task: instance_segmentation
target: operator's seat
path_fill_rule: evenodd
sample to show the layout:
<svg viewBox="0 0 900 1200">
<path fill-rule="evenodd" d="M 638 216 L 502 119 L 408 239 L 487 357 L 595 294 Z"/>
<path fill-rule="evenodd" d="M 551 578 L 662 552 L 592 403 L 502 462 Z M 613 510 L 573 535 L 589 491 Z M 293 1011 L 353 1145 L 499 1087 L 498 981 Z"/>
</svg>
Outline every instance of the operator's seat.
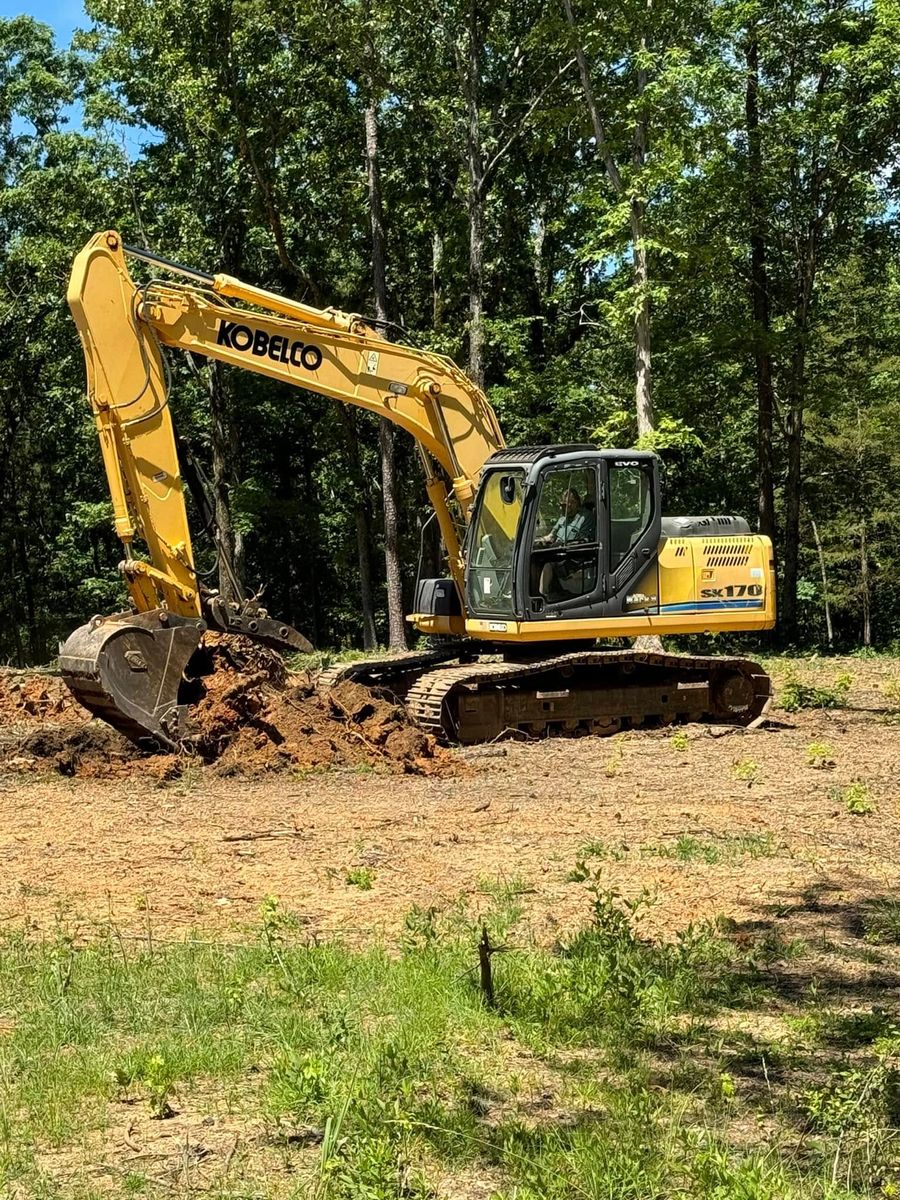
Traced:
<svg viewBox="0 0 900 1200">
<path fill-rule="evenodd" d="M 594 499 L 585 499 L 582 505 L 582 509 L 584 513 L 584 520 L 582 528 L 582 540 L 586 542 L 594 542 L 597 538 L 597 528 L 596 505 Z"/>
</svg>

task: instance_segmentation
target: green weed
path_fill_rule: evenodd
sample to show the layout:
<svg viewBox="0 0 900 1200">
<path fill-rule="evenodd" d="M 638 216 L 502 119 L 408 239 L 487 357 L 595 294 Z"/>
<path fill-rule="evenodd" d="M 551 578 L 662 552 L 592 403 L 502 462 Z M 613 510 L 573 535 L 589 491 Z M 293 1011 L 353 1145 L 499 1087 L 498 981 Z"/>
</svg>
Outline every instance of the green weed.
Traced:
<svg viewBox="0 0 900 1200">
<path fill-rule="evenodd" d="M 573 872 L 569 872 L 570 881 L 581 882 L 585 877 L 583 873 L 585 860 L 592 858 L 603 861 L 624 861 L 628 848 L 622 843 L 615 845 L 608 844 L 601 840 L 593 839 L 582 844 L 578 851 L 578 864 Z"/>
<path fill-rule="evenodd" d="M 751 785 L 758 780 L 760 773 L 760 765 L 751 758 L 744 758 L 734 763 L 732 770 L 733 775 L 735 779 L 747 783 Z"/>
<path fill-rule="evenodd" d="M 677 731 L 671 735 L 669 740 L 672 748 L 679 752 L 684 752 L 688 750 L 690 746 L 690 742 L 687 734 L 683 731 Z"/>
<path fill-rule="evenodd" d="M 789 670 L 779 692 L 779 703 L 781 708 L 789 712 L 812 708 L 829 709 L 841 707 L 845 704 L 852 684 L 852 677 L 847 673 L 840 673 L 830 686 L 815 686 L 803 683 L 793 671 Z"/>
<path fill-rule="evenodd" d="M 825 742 L 811 742 L 807 748 L 806 753 L 806 760 L 808 765 L 816 769 L 827 769 L 835 767 L 834 752 L 831 746 Z"/>
<path fill-rule="evenodd" d="M 352 867 L 347 870 L 344 877 L 344 881 L 349 885 L 354 886 L 364 891 L 371 890 L 374 884 L 376 878 L 376 874 L 371 868 L 364 866 Z"/>
<path fill-rule="evenodd" d="M 843 788 L 837 787 L 829 789 L 829 797 L 833 802 L 841 805 L 850 813 L 854 815 L 867 815 L 872 813 L 876 807 L 867 784 L 863 781 L 857 780 Z"/>
<path fill-rule="evenodd" d="M 869 1068 L 855 1068 L 839 1072 L 824 1087 L 806 1091 L 803 1101 L 810 1123 L 814 1129 L 840 1137 L 852 1133 L 873 1131 L 892 1124 L 897 1114 L 898 1076 L 885 1055 Z"/>
<path fill-rule="evenodd" d="M 183 1143 L 173 1137 L 171 1158 L 155 1158 L 146 1176 L 103 1141 L 111 1100 L 149 1106 L 154 1114 L 228 1111 L 229 1120 L 252 1131 L 253 1154 L 227 1158 L 213 1147 L 204 1161 L 203 1191 L 212 1196 L 308 1196 L 316 1200 L 424 1200 L 438 1193 L 467 1194 L 465 1179 L 486 1177 L 497 1200 L 598 1200 L 602 1197 L 676 1196 L 750 1200 L 840 1200 L 821 1185 L 840 1140 L 882 1131 L 890 1113 L 892 1024 L 871 1025 L 870 1050 L 884 1069 L 870 1080 L 838 1077 L 804 1091 L 798 1106 L 823 1143 L 793 1155 L 790 1136 L 756 1147 L 729 1137 L 732 1121 L 750 1129 L 777 1106 L 763 1089 L 749 1088 L 737 1058 L 726 1058 L 713 1016 L 769 1004 L 763 989 L 774 958 L 796 952 L 776 937 L 747 951 L 712 924 L 692 925 L 665 941 L 642 932 L 651 896 L 622 897 L 606 887 L 599 869 L 583 866 L 585 922 L 552 947 L 537 945 L 521 922 L 522 879 L 483 882 L 476 901 L 410 911 L 399 942 L 354 951 L 336 942 L 316 943 L 274 897 L 263 904 L 258 930 L 244 942 L 156 941 L 152 951 L 115 933 L 87 943 L 60 929 L 50 938 L 0 934 L 0 1189 L 41 1200 L 96 1196 L 99 1162 L 112 1182 L 104 1195 L 156 1193 L 159 1179 L 181 1181 Z M 476 946 L 482 921 L 501 950 L 493 956 L 496 1009 L 481 1001 Z M 869 1124 L 854 1125 L 854 1097 L 865 1107 Z M 78 1165 L 95 1143 L 103 1159 Z"/>
<path fill-rule="evenodd" d="M 771 834 L 746 834 L 714 839 L 700 839 L 690 835 L 682 835 L 674 842 L 646 848 L 643 853 L 687 862 L 700 861 L 713 864 L 745 857 L 755 858 L 771 856 L 780 851 Z"/>
<path fill-rule="evenodd" d="M 900 900 L 884 898 L 871 901 L 863 910 L 863 920 L 866 940 L 871 943 L 884 944 L 900 944 Z"/>
<path fill-rule="evenodd" d="M 894 677 L 884 682 L 881 686 L 881 690 L 887 701 L 889 712 L 894 715 L 900 715 L 900 677 Z"/>
<path fill-rule="evenodd" d="M 622 765 L 623 751 L 621 742 L 617 738 L 613 753 L 605 762 L 603 767 L 604 775 L 608 778 L 613 778 L 617 776 Z"/>
</svg>

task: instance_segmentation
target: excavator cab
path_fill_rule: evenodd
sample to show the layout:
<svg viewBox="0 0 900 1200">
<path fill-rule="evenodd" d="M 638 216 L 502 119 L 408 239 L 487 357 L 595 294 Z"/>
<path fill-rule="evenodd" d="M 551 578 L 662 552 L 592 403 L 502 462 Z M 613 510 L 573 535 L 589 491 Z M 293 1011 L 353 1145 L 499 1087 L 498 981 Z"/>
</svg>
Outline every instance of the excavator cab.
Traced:
<svg viewBox="0 0 900 1200">
<path fill-rule="evenodd" d="M 643 609 L 658 607 L 659 590 L 654 577 L 662 523 L 658 462 L 655 454 L 630 450 L 598 450 L 590 445 L 505 449 L 488 458 L 478 491 L 467 543 L 466 601 L 472 617 L 535 622 L 594 621 L 626 612 L 640 582 L 639 594 L 650 599 Z"/>
</svg>

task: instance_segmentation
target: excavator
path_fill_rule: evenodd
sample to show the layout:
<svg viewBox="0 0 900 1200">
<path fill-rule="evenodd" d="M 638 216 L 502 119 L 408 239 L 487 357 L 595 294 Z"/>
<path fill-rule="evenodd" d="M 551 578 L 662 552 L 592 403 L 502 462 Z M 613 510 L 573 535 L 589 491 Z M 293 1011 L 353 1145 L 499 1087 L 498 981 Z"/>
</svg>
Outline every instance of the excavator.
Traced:
<svg viewBox="0 0 900 1200">
<path fill-rule="evenodd" d="M 449 358 L 412 346 L 400 330 L 370 317 L 307 305 L 222 274 L 207 274 L 123 243 L 118 231 L 94 235 L 75 258 L 67 296 L 85 354 L 88 390 L 124 556 L 120 565 L 130 600 L 129 612 L 93 617 L 60 647 L 59 670 L 82 705 L 146 748 L 176 750 L 190 745 L 190 707 L 202 691 L 201 643 L 206 630 L 247 637 L 282 651 L 312 650 L 306 638 L 241 590 L 222 539 L 216 545 L 234 594 L 227 600 L 202 584 L 195 565 L 184 490 L 192 489 L 202 520 L 217 535 L 201 467 L 173 429 L 166 351 L 180 350 L 279 380 L 380 415 L 414 438 L 449 566 L 446 579 L 419 579 L 410 624 L 425 637 L 422 650 L 342 665 L 319 678 L 323 689 L 346 677 L 393 691 L 419 724 L 447 742 L 487 742 L 511 730 L 532 734 L 611 733 L 626 727 L 683 720 L 750 723 L 765 711 L 771 683 L 761 666 L 744 658 L 597 648 L 598 639 L 772 629 L 776 619 L 772 543 L 735 516 L 663 517 L 658 458 L 651 452 L 580 444 L 507 447 L 487 396 Z M 149 282 L 134 281 L 127 261 L 144 263 Z"/>
</svg>

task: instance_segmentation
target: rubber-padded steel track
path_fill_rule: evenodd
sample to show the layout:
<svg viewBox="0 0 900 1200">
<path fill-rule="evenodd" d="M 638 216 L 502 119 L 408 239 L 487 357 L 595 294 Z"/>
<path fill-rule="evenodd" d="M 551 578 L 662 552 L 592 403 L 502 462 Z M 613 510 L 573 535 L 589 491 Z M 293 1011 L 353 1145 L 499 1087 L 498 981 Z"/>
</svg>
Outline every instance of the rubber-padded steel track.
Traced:
<svg viewBox="0 0 900 1200">
<path fill-rule="evenodd" d="M 506 662 L 495 658 L 428 669 L 427 654 L 349 664 L 322 674 L 318 685 L 321 692 L 342 678 L 351 678 L 372 686 L 389 686 L 402 695 L 412 718 L 424 728 L 446 740 L 468 743 L 490 740 L 508 731 L 574 734 L 580 732 L 608 733 L 654 721 L 702 720 L 746 724 L 764 712 L 772 689 L 765 670 L 751 660 L 713 656 L 688 656 L 627 650 L 572 653 L 526 662 Z"/>
<path fill-rule="evenodd" d="M 346 680 L 358 681 L 370 687 L 385 686 L 401 696 L 405 695 L 407 688 L 431 667 L 461 657 L 461 646 L 458 642 L 421 651 L 414 651 L 374 659 L 358 660 L 337 664 L 321 671 L 316 680 L 316 690 L 319 695 L 324 695 L 337 684 Z"/>
</svg>

